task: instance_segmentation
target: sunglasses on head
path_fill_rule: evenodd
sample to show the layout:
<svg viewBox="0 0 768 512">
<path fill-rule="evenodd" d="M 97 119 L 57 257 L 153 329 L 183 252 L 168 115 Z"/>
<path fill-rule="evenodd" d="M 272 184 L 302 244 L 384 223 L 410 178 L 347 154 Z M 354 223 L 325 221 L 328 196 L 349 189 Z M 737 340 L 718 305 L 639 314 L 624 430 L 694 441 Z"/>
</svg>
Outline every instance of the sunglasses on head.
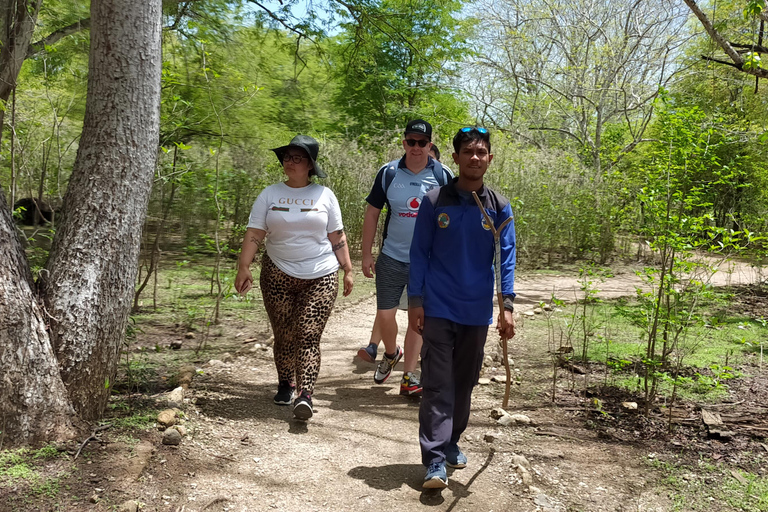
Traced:
<svg viewBox="0 0 768 512">
<path fill-rule="evenodd" d="M 481 134 L 487 134 L 488 132 L 487 128 L 481 127 L 465 127 L 460 129 L 460 132 L 464 133 L 468 133 L 474 130 L 475 130 Z"/>
<path fill-rule="evenodd" d="M 409 147 L 413 147 L 417 145 L 417 143 L 419 147 L 423 148 L 431 141 L 425 140 L 405 139 L 405 141 Z"/>
</svg>

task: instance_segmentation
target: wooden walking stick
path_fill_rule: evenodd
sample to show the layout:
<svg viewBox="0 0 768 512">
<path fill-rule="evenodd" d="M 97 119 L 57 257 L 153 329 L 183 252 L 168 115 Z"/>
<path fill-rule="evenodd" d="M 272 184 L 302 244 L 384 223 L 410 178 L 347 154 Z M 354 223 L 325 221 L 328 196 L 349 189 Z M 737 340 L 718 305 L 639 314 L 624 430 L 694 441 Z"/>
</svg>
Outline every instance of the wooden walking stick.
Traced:
<svg viewBox="0 0 768 512">
<path fill-rule="evenodd" d="M 506 331 L 506 321 L 504 313 L 504 309 L 501 280 L 501 273 L 500 236 L 502 229 L 514 219 L 510 216 L 496 230 L 493 221 L 486 211 L 475 191 L 472 191 L 472 195 L 487 223 L 494 237 L 495 259 L 494 270 L 495 268 L 496 292 L 500 315 L 501 335 L 504 363 L 506 373 L 505 390 L 502 406 L 505 410 L 507 408 L 509 399 L 511 382 L 511 374 L 508 357 L 508 348 L 507 339 L 503 333 Z"/>
</svg>

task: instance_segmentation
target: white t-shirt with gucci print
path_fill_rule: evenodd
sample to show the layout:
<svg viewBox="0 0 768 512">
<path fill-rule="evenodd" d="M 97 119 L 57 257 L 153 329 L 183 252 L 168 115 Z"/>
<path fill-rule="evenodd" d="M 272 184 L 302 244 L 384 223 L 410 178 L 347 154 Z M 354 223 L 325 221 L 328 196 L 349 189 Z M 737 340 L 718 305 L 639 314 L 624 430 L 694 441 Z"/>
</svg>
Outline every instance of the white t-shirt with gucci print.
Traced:
<svg viewBox="0 0 768 512">
<path fill-rule="evenodd" d="M 313 183 L 301 188 L 291 188 L 284 183 L 280 183 L 266 187 L 257 198 L 253 206 L 247 227 L 265 230 L 267 234 L 265 243 L 267 253 L 277 267 L 287 274 L 300 279 L 312 279 L 324 276 L 335 271 L 340 267 L 327 235 L 332 232 L 342 230 L 343 226 L 340 209 L 336 196 L 329 188 Z"/>
</svg>

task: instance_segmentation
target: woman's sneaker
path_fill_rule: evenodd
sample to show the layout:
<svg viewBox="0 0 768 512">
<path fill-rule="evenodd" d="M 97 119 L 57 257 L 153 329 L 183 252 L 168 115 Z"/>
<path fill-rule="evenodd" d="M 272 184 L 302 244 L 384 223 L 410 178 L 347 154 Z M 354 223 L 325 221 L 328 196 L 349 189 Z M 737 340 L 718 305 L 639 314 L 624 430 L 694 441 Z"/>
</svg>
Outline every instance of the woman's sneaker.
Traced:
<svg viewBox="0 0 768 512">
<path fill-rule="evenodd" d="M 278 387 L 277 393 L 274 397 L 274 403 L 278 405 L 291 405 L 293 399 L 294 393 L 294 386 L 288 381 L 280 381 Z"/>
<path fill-rule="evenodd" d="M 293 412 L 296 419 L 307 421 L 309 419 L 313 416 L 313 410 L 311 396 L 307 391 L 302 391 L 298 398 L 294 402 L 294 407 Z"/>
<path fill-rule="evenodd" d="M 374 375 L 374 382 L 377 384 L 383 384 L 389 377 L 393 369 L 403 356 L 403 351 L 401 347 L 397 345 L 395 353 L 391 358 L 385 354 L 378 365 Z"/>
<path fill-rule="evenodd" d="M 422 394 L 423 388 L 418 378 L 411 372 L 406 372 L 403 376 L 401 382 L 400 391 L 400 395 L 409 396 L 421 396 Z"/>
<path fill-rule="evenodd" d="M 372 363 L 376 361 L 378 349 L 378 345 L 374 343 L 370 343 L 367 347 L 363 347 L 358 350 L 357 354 L 360 359 L 367 362 Z"/>
</svg>

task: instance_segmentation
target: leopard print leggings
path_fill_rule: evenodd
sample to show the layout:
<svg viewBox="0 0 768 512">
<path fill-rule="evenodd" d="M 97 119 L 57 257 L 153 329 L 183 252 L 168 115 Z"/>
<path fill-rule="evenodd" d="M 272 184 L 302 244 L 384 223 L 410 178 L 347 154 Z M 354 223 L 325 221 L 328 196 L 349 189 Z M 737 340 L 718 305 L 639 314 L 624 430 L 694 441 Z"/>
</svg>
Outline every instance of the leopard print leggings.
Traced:
<svg viewBox="0 0 768 512">
<path fill-rule="evenodd" d="M 321 359 L 320 348 L 320 339 L 338 294 L 338 271 L 315 279 L 301 279 L 290 276 L 279 269 L 264 252 L 261 265 L 260 284 L 265 307 L 274 333 L 274 358 L 279 381 L 286 380 L 295 384 L 297 393 L 306 391 L 312 394 L 318 377 Z"/>
</svg>

